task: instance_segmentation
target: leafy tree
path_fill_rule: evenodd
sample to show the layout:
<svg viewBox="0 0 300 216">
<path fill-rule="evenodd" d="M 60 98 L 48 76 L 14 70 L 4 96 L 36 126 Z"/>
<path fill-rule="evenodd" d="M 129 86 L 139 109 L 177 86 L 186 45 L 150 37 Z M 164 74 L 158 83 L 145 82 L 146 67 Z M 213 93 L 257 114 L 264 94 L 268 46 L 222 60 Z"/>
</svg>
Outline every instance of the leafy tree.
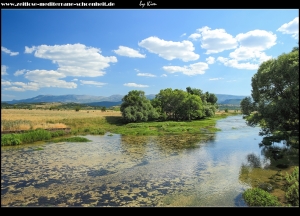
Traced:
<svg viewBox="0 0 300 216">
<path fill-rule="evenodd" d="M 251 97 L 245 97 L 240 103 L 242 114 L 247 115 L 247 116 L 250 115 L 253 110 L 254 112 L 254 105 L 252 101 Z"/>
<path fill-rule="evenodd" d="M 204 117 L 202 101 L 199 95 L 192 89 L 188 86 L 187 91 L 177 89 L 173 89 L 169 88 L 161 90 L 156 96 L 152 103 L 153 103 L 155 108 L 159 111 L 162 120 L 178 120 L 176 121 L 183 120 L 190 120 Z"/>
<path fill-rule="evenodd" d="M 156 119 L 158 118 L 158 114 L 156 110 L 153 107 L 150 101 L 146 97 L 144 91 L 132 90 L 126 95 L 122 98 L 122 103 L 120 109 L 122 113 L 123 120 L 127 123 L 132 122 L 143 122 Z"/>
<path fill-rule="evenodd" d="M 259 135 L 266 135 L 273 134 L 279 131 L 286 137 L 291 136 L 299 136 L 299 60 L 299 49 L 293 49 L 293 52 L 281 54 L 277 59 L 271 59 L 261 64 L 256 74 L 252 78 L 252 97 L 256 106 L 257 112 L 247 118 L 248 125 L 260 125 L 262 129 Z"/>
<path fill-rule="evenodd" d="M 201 118 L 206 117 L 210 117 L 214 116 L 216 111 L 218 107 L 217 103 L 217 99 L 216 95 L 208 92 L 202 93 L 204 92 L 200 89 L 188 87 L 187 86 L 186 90 L 189 94 L 194 95 L 196 95 L 200 97 L 203 105 L 203 110 L 204 110 L 203 114 Z"/>
</svg>

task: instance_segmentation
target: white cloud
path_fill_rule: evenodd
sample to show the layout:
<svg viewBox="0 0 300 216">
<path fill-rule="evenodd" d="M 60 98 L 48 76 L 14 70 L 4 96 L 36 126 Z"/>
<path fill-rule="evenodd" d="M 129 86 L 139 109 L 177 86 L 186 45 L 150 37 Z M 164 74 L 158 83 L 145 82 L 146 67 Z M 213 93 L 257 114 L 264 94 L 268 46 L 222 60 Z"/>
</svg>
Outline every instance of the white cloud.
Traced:
<svg viewBox="0 0 300 216">
<path fill-rule="evenodd" d="M 206 26 L 204 27 L 196 30 L 200 33 L 201 37 L 200 36 L 201 42 L 201 48 L 202 48 L 207 50 L 206 54 L 217 53 L 221 52 L 225 50 L 233 49 L 237 47 L 237 41 L 233 36 L 229 34 L 223 29 L 218 29 L 212 30 L 208 27 Z"/>
<path fill-rule="evenodd" d="M 252 60 L 261 63 L 268 60 L 272 58 L 272 56 L 267 56 L 265 53 L 255 49 L 245 48 L 247 47 L 239 47 L 234 51 L 229 54 L 229 57 L 238 61 Z"/>
<path fill-rule="evenodd" d="M 119 46 L 119 49 L 117 50 L 112 50 L 117 54 L 123 56 L 125 56 L 135 58 L 145 58 L 146 56 L 147 55 L 140 54 L 138 51 L 128 47 L 123 46 Z"/>
<path fill-rule="evenodd" d="M 1 51 L 2 51 L 10 55 L 11 56 L 15 56 L 19 54 L 19 52 L 13 52 L 6 48 L 2 46 L 1 47 Z"/>
<path fill-rule="evenodd" d="M 102 86 L 107 84 L 108 83 L 104 83 L 95 81 L 88 81 L 80 80 L 81 83 L 85 85 L 94 85 L 98 87 L 102 87 Z"/>
<path fill-rule="evenodd" d="M 200 74 L 204 74 L 206 72 L 204 71 L 208 69 L 208 64 L 203 62 L 200 62 L 186 66 L 180 67 L 182 66 L 163 66 L 163 69 L 168 72 L 171 73 L 178 73 L 176 72 L 182 73 L 186 75 L 191 76 Z"/>
<path fill-rule="evenodd" d="M 24 74 L 24 72 L 27 70 L 24 69 L 22 70 L 17 70 L 14 74 L 14 76 L 18 76 Z"/>
<path fill-rule="evenodd" d="M 138 45 L 148 50 L 149 52 L 157 54 L 161 57 L 167 60 L 180 59 L 185 62 L 197 60 L 200 56 L 194 52 L 195 49 L 192 42 L 185 40 L 181 42 L 166 41 L 158 38 L 156 37 L 149 37 L 145 39 L 138 43 Z"/>
<path fill-rule="evenodd" d="M 211 78 L 208 80 L 212 81 L 224 79 L 225 78 Z"/>
<path fill-rule="evenodd" d="M 66 76 L 62 73 L 52 70 L 46 71 L 48 70 L 35 70 L 27 72 L 24 76 L 27 78 L 27 79 L 36 83 L 40 88 L 43 87 L 49 87 L 68 88 L 76 88 L 77 86 L 77 84 L 73 82 L 66 82 L 65 80 L 61 80 L 61 78 L 65 78 Z"/>
<path fill-rule="evenodd" d="M 226 66 L 235 68 L 239 69 L 256 70 L 257 70 L 259 66 L 258 64 L 254 64 L 249 62 L 244 63 L 240 63 L 235 59 L 231 59 L 222 57 L 218 57 L 217 60 L 222 63 Z"/>
<path fill-rule="evenodd" d="M 78 79 L 76 78 L 71 81 L 78 81 Z"/>
<path fill-rule="evenodd" d="M 167 77 L 167 75 L 166 74 L 162 74 L 161 77 Z"/>
<path fill-rule="evenodd" d="M 125 83 L 124 86 L 131 87 L 135 87 L 139 88 L 150 87 L 147 85 L 145 85 L 133 83 Z"/>
<path fill-rule="evenodd" d="M 156 75 L 148 73 L 138 73 L 137 76 L 141 76 L 152 77 L 156 77 Z"/>
<path fill-rule="evenodd" d="M 106 56 L 101 55 L 101 50 L 97 48 L 91 47 L 87 47 L 82 44 L 68 44 L 64 45 L 57 45 L 51 46 L 43 45 L 31 48 L 25 47 L 25 53 L 30 53 L 34 52 L 35 57 L 52 60 L 52 62 L 58 65 L 57 73 L 58 72 L 66 76 L 93 77 L 102 76 L 105 74 L 104 69 L 110 66 L 110 63 L 114 63 L 117 62 L 117 58 L 114 56 L 104 57 Z"/>
<path fill-rule="evenodd" d="M 25 45 L 25 49 L 24 53 L 31 53 L 37 49 L 37 48 L 38 47 L 34 46 L 30 48 L 26 46 Z"/>
<path fill-rule="evenodd" d="M 284 34 L 292 34 L 292 37 L 296 39 L 298 39 L 299 29 L 299 17 L 294 18 L 292 21 L 291 21 L 282 25 L 281 27 L 276 30 L 279 31 L 283 33 Z"/>
<path fill-rule="evenodd" d="M 4 88 L 4 90 L 9 91 L 25 91 L 25 89 L 18 87 L 13 86 L 13 87 Z"/>
<path fill-rule="evenodd" d="M 202 35 L 198 33 L 194 33 L 192 34 L 187 38 L 193 39 L 191 40 L 196 40 L 200 38 L 201 36 Z"/>
<path fill-rule="evenodd" d="M 180 37 L 186 36 L 186 33 L 183 33 Z"/>
<path fill-rule="evenodd" d="M 4 90 L 13 91 L 24 91 L 31 90 L 35 91 L 39 89 L 40 88 L 38 83 L 32 82 L 27 83 L 19 82 L 11 82 L 12 87 L 4 88 Z"/>
<path fill-rule="evenodd" d="M 1 80 L 1 85 L 4 86 L 10 86 L 11 84 L 11 82 L 3 80 Z"/>
<path fill-rule="evenodd" d="M 1 65 L 1 75 L 8 75 L 7 71 L 8 67 L 5 65 Z"/>
<path fill-rule="evenodd" d="M 241 47 L 244 47 L 259 50 L 264 50 L 269 48 L 275 45 L 276 43 L 277 36 L 274 33 L 263 30 L 254 30 L 246 33 L 241 33 L 236 36 L 237 41 L 239 42 Z"/>
<path fill-rule="evenodd" d="M 215 58 L 210 56 L 207 58 L 206 57 L 206 62 L 209 64 L 213 64 L 215 62 Z"/>
</svg>

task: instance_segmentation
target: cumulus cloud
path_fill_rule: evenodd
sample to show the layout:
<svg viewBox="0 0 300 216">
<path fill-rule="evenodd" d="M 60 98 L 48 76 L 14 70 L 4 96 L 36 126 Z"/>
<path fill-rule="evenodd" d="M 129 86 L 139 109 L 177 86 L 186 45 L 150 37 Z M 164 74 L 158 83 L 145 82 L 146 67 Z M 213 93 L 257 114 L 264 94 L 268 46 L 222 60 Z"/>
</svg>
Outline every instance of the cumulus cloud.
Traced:
<svg viewBox="0 0 300 216">
<path fill-rule="evenodd" d="M 145 39 L 138 43 L 138 45 L 146 49 L 150 52 L 158 55 L 163 58 L 167 60 L 180 59 L 185 62 L 197 60 L 200 56 L 194 52 L 195 49 L 192 42 L 185 40 L 181 42 L 166 41 L 158 38 L 159 37 L 149 37 Z"/>
<path fill-rule="evenodd" d="M 150 87 L 147 85 L 145 85 L 133 83 L 125 83 L 124 86 L 131 87 L 135 87 L 139 88 Z"/>
<path fill-rule="evenodd" d="M 291 34 L 293 38 L 298 39 L 299 29 L 299 17 L 294 18 L 292 21 L 291 21 L 282 25 L 281 27 L 276 30 L 279 31 L 283 33 L 284 34 Z"/>
<path fill-rule="evenodd" d="M 1 51 L 6 53 L 10 55 L 11 56 L 15 56 L 19 54 L 19 52 L 13 52 L 6 48 L 2 46 L 1 47 Z"/>
<path fill-rule="evenodd" d="M 14 76 L 18 76 L 24 74 L 24 72 L 27 70 L 24 69 L 22 70 L 17 70 L 14 74 Z"/>
<path fill-rule="evenodd" d="M 272 56 L 267 56 L 265 53 L 258 50 L 244 47 L 239 47 L 234 51 L 229 54 L 229 58 L 230 57 L 237 60 L 238 61 L 252 60 L 257 62 L 261 63 L 268 60 L 272 58 Z"/>
<path fill-rule="evenodd" d="M 35 91 L 39 89 L 40 88 L 38 83 L 32 82 L 25 83 L 23 82 L 11 82 L 12 87 L 4 88 L 4 90 L 13 91 L 18 91 L 22 92 L 24 91 L 31 90 Z"/>
<path fill-rule="evenodd" d="M 269 56 L 263 51 L 270 48 L 276 44 L 277 37 L 274 33 L 263 30 L 256 29 L 245 33 L 238 34 L 235 38 L 239 44 L 239 47 L 229 54 L 229 58 L 220 57 L 219 56 L 217 60 L 222 63 L 226 66 L 235 68 L 240 69 L 253 70 L 257 70 L 259 66 L 262 62 L 266 61 L 272 58 L 272 56 Z"/>
<path fill-rule="evenodd" d="M 1 65 L 1 75 L 8 75 L 7 71 L 8 67 L 5 65 Z"/>
<path fill-rule="evenodd" d="M 40 88 L 43 87 L 50 87 L 69 88 L 76 88 L 77 86 L 77 84 L 73 82 L 67 82 L 64 80 L 61 79 L 67 77 L 62 73 L 52 70 L 46 71 L 48 70 L 34 70 L 28 72 L 24 75 L 28 80 L 32 81 L 37 84 Z"/>
<path fill-rule="evenodd" d="M 95 85 L 97 87 L 102 87 L 102 86 L 107 84 L 108 83 L 104 83 L 95 81 L 90 81 L 80 80 L 81 83 L 85 85 Z"/>
<path fill-rule="evenodd" d="M 206 62 L 209 64 L 213 64 L 215 62 L 215 58 L 210 56 L 207 58 L 206 57 Z"/>
<path fill-rule="evenodd" d="M 11 84 L 11 82 L 3 80 L 1 80 L 1 85 L 4 86 L 10 86 Z"/>
<path fill-rule="evenodd" d="M 208 64 L 203 62 L 200 62 L 186 66 L 180 67 L 182 66 L 163 66 L 163 69 L 168 72 L 171 73 L 183 73 L 185 75 L 191 76 L 200 74 L 204 74 L 206 72 L 204 71 L 208 69 Z"/>
<path fill-rule="evenodd" d="M 26 46 L 25 45 L 25 49 L 24 53 L 31 53 L 36 50 L 36 47 L 34 46 L 30 48 Z"/>
<path fill-rule="evenodd" d="M 137 76 L 141 76 L 152 77 L 156 77 L 156 75 L 149 73 L 138 73 Z"/>
<path fill-rule="evenodd" d="M 167 77 L 167 75 L 166 74 L 162 74 L 161 77 Z"/>
<path fill-rule="evenodd" d="M 115 50 L 112 50 L 117 54 L 123 56 L 125 56 L 133 58 L 145 58 L 146 56 L 147 55 L 140 54 L 138 51 L 128 47 L 123 46 L 119 46 L 119 49 Z"/>
<path fill-rule="evenodd" d="M 186 35 L 186 33 L 184 33 L 179 37 L 182 37 Z"/>
<path fill-rule="evenodd" d="M 226 66 L 235 68 L 239 69 L 256 70 L 258 69 L 259 65 L 260 64 L 255 64 L 248 62 L 243 63 L 239 63 L 236 59 L 231 59 L 222 57 L 218 57 L 217 60 L 222 63 Z"/>
<path fill-rule="evenodd" d="M 58 65 L 57 71 L 67 76 L 89 77 L 93 77 L 102 76 L 105 74 L 104 69 L 110 66 L 110 63 L 114 63 L 117 62 L 117 58 L 114 56 L 104 57 L 106 56 L 101 55 L 101 50 L 97 48 L 91 47 L 87 47 L 82 44 L 67 44 L 65 45 L 57 45 L 51 46 L 43 45 L 31 48 L 25 47 L 25 53 L 32 53 L 34 50 L 34 56 L 39 58 L 48 59 L 54 63 Z"/>
<path fill-rule="evenodd" d="M 264 50 L 269 48 L 275 45 L 276 43 L 277 36 L 274 33 L 263 30 L 254 30 L 246 33 L 241 33 L 236 36 L 236 38 L 242 48 L 243 47 L 259 50 Z"/>
<path fill-rule="evenodd" d="M 213 81 L 224 79 L 225 78 L 211 78 L 208 80 Z"/>
<path fill-rule="evenodd" d="M 195 33 L 191 34 L 188 38 L 193 39 L 191 40 L 196 40 L 200 38 L 201 38 L 201 34 L 197 33 Z"/>
<path fill-rule="evenodd" d="M 200 38 L 201 42 L 201 48 L 206 49 L 206 54 L 217 53 L 222 52 L 222 51 L 236 48 L 238 45 L 237 41 L 233 36 L 229 34 L 223 29 L 216 29 L 212 30 L 208 27 L 206 26 L 204 27 L 196 30 L 198 31 L 201 36 Z"/>
</svg>

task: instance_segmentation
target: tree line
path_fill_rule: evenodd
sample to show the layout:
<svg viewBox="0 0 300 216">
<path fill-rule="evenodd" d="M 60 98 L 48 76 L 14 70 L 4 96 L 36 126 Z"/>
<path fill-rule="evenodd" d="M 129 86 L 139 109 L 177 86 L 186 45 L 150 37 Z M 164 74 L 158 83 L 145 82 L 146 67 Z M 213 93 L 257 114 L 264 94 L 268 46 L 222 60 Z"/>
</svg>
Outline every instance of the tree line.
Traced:
<svg viewBox="0 0 300 216">
<path fill-rule="evenodd" d="M 160 92 L 156 95 L 154 99 L 150 100 L 146 98 L 144 91 L 138 90 L 132 90 L 126 95 L 122 98 L 122 103 L 120 109 L 124 122 L 128 123 L 133 122 L 142 122 L 158 120 L 163 121 L 169 120 L 180 121 L 189 121 L 197 119 L 201 119 L 207 117 L 211 117 L 215 115 L 215 112 L 218 107 L 217 104 L 217 99 L 216 95 L 208 92 L 204 92 L 200 89 L 195 88 L 187 87 L 185 92 L 184 90 L 168 88 L 160 90 Z"/>
</svg>

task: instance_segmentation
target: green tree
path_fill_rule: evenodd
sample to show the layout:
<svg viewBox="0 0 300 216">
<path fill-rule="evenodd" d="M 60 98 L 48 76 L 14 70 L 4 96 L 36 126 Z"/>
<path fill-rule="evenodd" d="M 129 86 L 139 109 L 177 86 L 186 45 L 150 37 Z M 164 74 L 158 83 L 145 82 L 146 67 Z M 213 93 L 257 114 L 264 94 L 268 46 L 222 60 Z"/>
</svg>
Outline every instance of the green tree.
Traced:
<svg viewBox="0 0 300 216">
<path fill-rule="evenodd" d="M 102 106 L 101 109 L 102 112 L 105 112 L 106 111 L 106 107 L 104 106 Z"/>
<path fill-rule="evenodd" d="M 291 136 L 299 136 L 299 60 L 299 49 L 293 49 L 293 51 L 289 53 L 284 53 L 276 59 L 271 59 L 261 64 L 256 74 L 252 78 L 252 97 L 256 106 L 257 111 L 246 119 L 249 125 L 260 125 L 262 129 L 259 135 L 268 135 L 273 134 L 279 131 L 286 137 Z"/>
<path fill-rule="evenodd" d="M 177 89 L 173 89 L 169 88 L 161 90 L 156 96 L 152 103 L 153 103 L 156 108 L 160 113 L 161 119 L 164 120 L 168 119 L 171 120 L 175 120 L 179 121 L 186 120 L 190 120 L 203 117 L 203 108 L 202 101 L 199 95 L 194 94 L 194 89 L 189 88 L 188 86 L 187 91 Z"/>
<path fill-rule="evenodd" d="M 251 97 L 245 97 L 240 103 L 240 105 L 242 113 L 243 114 L 247 116 L 251 114 L 252 111 L 254 111 L 254 105 L 252 101 Z"/>
<path fill-rule="evenodd" d="M 132 90 L 126 95 L 122 98 L 122 103 L 120 109 L 124 122 L 128 123 L 133 122 L 143 122 L 157 119 L 159 115 L 158 114 L 157 112 L 153 107 L 150 101 L 146 97 L 144 91 Z"/>
</svg>

